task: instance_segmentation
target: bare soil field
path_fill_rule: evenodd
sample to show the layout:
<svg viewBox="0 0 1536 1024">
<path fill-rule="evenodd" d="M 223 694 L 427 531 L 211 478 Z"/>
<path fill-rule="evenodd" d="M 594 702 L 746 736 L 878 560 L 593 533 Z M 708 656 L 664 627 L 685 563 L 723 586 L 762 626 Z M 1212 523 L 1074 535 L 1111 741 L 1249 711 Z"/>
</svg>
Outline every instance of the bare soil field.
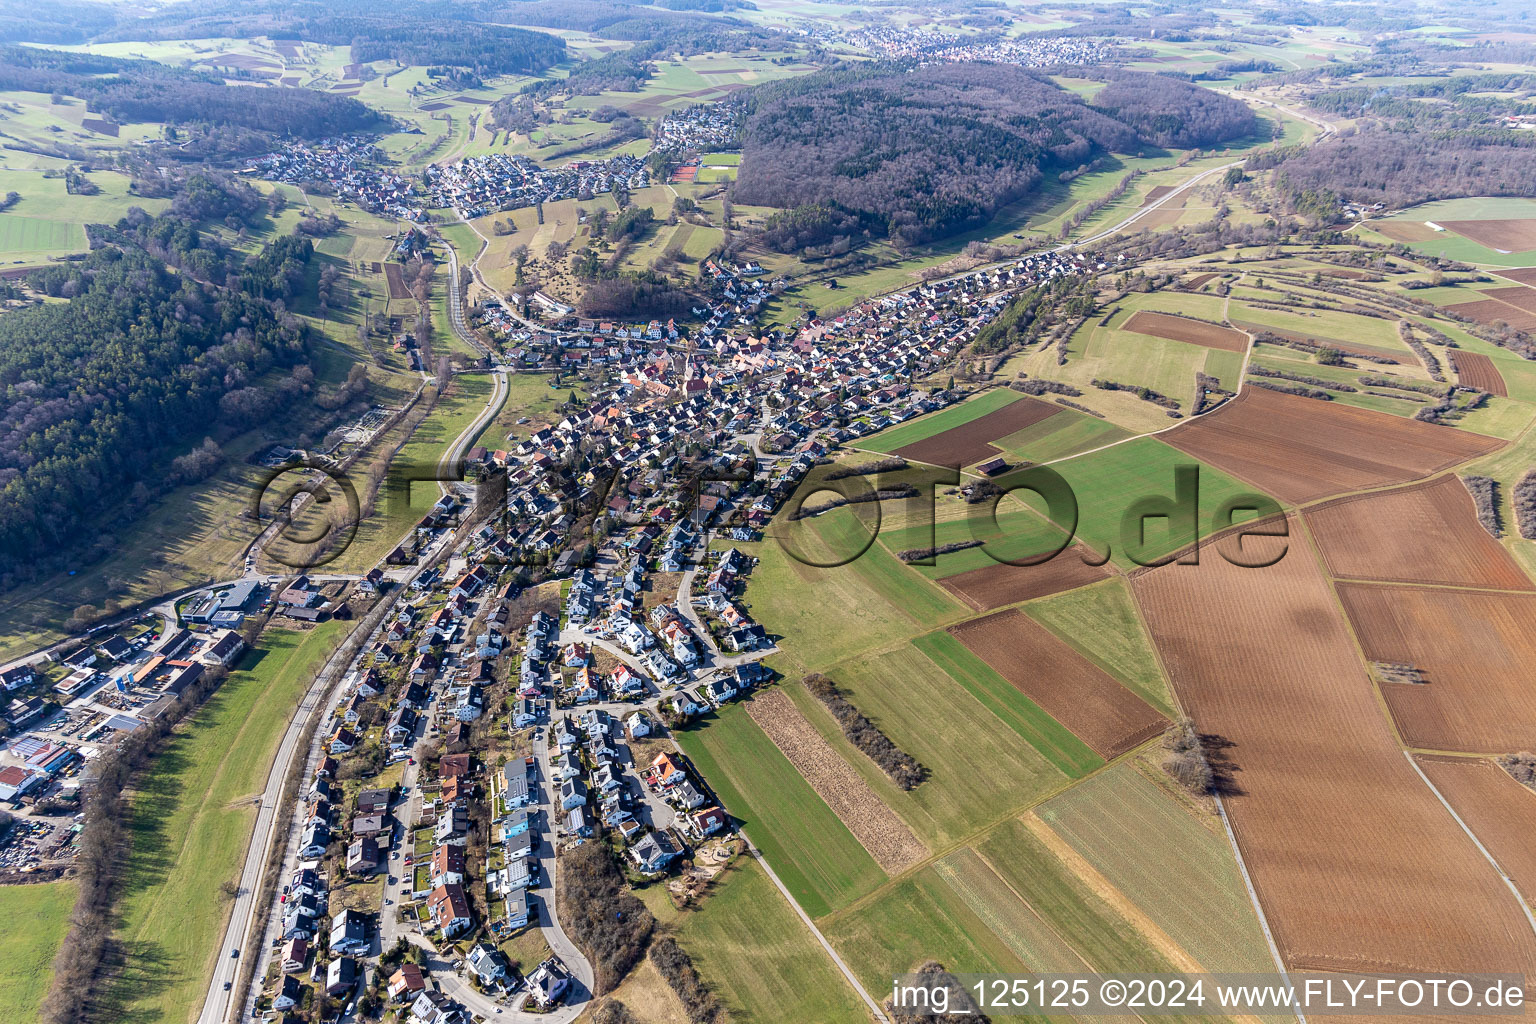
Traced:
<svg viewBox="0 0 1536 1024">
<path fill-rule="evenodd" d="M 1366 272 L 1357 269 L 1341 268 L 1327 270 L 1322 272 L 1324 276 L 1334 277 L 1351 280 L 1364 280 L 1367 276 Z"/>
<path fill-rule="evenodd" d="M 1370 221 L 1366 226 L 1395 241 L 1410 242 L 1429 240 L 1439 233 L 1422 222 L 1392 221 Z"/>
<path fill-rule="evenodd" d="M 1530 839 L 1536 832 L 1536 793 L 1517 782 L 1495 763 L 1487 760 L 1417 754 L 1415 760 L 1430 780 L 1489 851 L 1528 902 L 1536 902 L 1536 846 Z"/>
<path fill-rule="evenodd" d="M 1167 719 L 1140 698 L 1018 610 L 1010 610 L 950 627 L 949 633 L 1104 758 L 1112 758 L 1159 734 L 1168 725 Z"/>
<path fill-rule="evenodd" d="M 747 704 L 748 713 L 878 863 L 889 874 L 896 874 L 925 858 L 929 852 L 898 816 L 879 798 L 859 774 L 826 743 L 782 690 L 771 689 L 757 693 Z"/>
<path fill-rule="evenodd" d="M 1232 828 L 1283 958 L 1291 969 L 1387 973 L 1426 970 L 1530 971 L 1536 964 L 1536 938 L 1513 894 L 1399 752 L 1321 570 L 1306 551 L 1295 550 L 1266 569 L 1246 569 L 1212 557 L 1195 566 L 1169 565 L 1132 574 L 1132 587 L 1180 697 L 1214 751 Z"/>
<path fill-rule="evenodd" d="M 1144 198 L 1141 207 L 1145 207 L 1157 201 L 1174 190 L 1174 186 L 1162 185 L 1158 185 L 1151 188 Z"/>
<path fill-rule="evenodd" d="M 1450 305 L 1445 307 L 1447 311 L 1467 316 L 1482 323 L 1503 322 L 1515 327 L 1523 329 L 1536 328 L 1536 315 L 1511 304 L 1495 299 L 1484 299 L 1475 301 Z"/>
<path fill-rule="evenodd" d="M 1331 347 L 1347 355 L 1351 355 L 1372 361 L 1381 360 L 1400 365 L 1412 365 L 1416 360 L 1408 353 L 1343 341 L 1334 338 L 1285 329 L 1255 322 L 1233 320 L 1234 324 L 1253 333 L 1267 332 L 1287 340 Z"/>
<path fill-rule="evenodd" d="M 1095 583 L 1111 575 L 1107 567 L 1085 564 L 1082 556 L 1088 554 L 1087 550 L 1074 544 L 1047 562 L 1029 566 L 1014 566 L 1000 563 L 964 572 L 942 579 L 940 584 L 976 611 L 985 611 Z"/>
<path fill-rule="evenodd" d="M 1060 412 L 1059 408 L 1025 397 L 978 418 L 896 450 L 893 455 L 936 466 L 967 466 L 1000 454 L 1001 450 L 988 443 L 1021 430 Z"/>
<path fill-rule="evenodd" d="M 1461 384 L 1479 389 L 1500 397 L 1507 397 L 1508 393 L 1506 384 L 1493 361 L 1486 355 L 1454 350 L 1448 350 L 1451 366 Z"/>
<path fill-rule="evenodd" d="M 118 125 L 104 120 L 93 118 L 82 118 L 81 127 L 98 134 L 106 135 L 114 138 L 119 136 L 120 130 Z"/>
<path fill-rule="evenodd" d="M 403 274 L 403 267 L 399 264 L 391 262 L 386 264 L 384 268 L 389 292 L 389 299 L 405 299 L 411 297 L 411 293 L 405 282 Z"/>
<path fill-rule="evenodd" d="M 1500 219 L 1496 220 L 1475 220 L 1437 221 L 1441 226 L 1483 246 L 1503 252 L 1521 252 L 1536 249 L 1536 220 L 1519 220 Z"/>
<path fill-rule="evenodd" d="M 1528 312 L 1536 312 L 1536 289 L 1520 285 L 1490 289 L 1481 293 L 1486 297 L 1493 298 L 1517 307 Z"/>
<path fill-rule="evenodd" d="M 1171 226 L 1177 223 L 1182 217 L 1185 211 L 1181 202 L 1171 202 L 1142 216 L 1134 223 L 1137 230 Z"/>
<path fill-rule="evenodd" d="M 1128 319 L 1121 329 L 1128 331 L 1230 352 L 1244 352 L 1248 346 L 1248 338 L 1240 332 L 1205 322 L 1163 313 L 1139 310 Z"/>
<path fill-rule="evenodd" d="M 1341 578 L 1530 591 L 1536 589 L 1505 548 L 1478 523 L 1474 504 L 1464 485 L 1452 474 L 1429 482 L 1382 492 L 1342 498 L 1304 511 L 1305 522 L 1315 537 L 1331 575 Z"/>
<path fill-rule="evenodd" d="M 1524 285 L 1536 286 L 1536 267 L 1529 267 L 1525 268 L 1501 268 L 1494 271 L 1496 276 L 1508 279 Z"/>
<path fill-rule="evenodd" d="M 1300 503 L 1355 489 L 1414 480 L 1498 449 L 1504 442 L 1468 432 L 1348 406 L 1251 387 L 1219 409 L 1159 436 L 1162 440 L 1287 502 Z"/>
<path fill-rule="evenodd" d="M 1405 742 L 1420 749 L 1483 753 L 1503 753 L 1531 748 L 1536 731 L 1536 688 L 1531 685 L 1531 666 L 1536 663 L 1536 596 L 1448 589 L 1389 587 L 1339 583 L 1337 592 L 1369 661 L 1413 665 L 1426 681 L 1422 683 L 1381 683 L 1381 691 Z"/>
<path fill-rule="evenodd" d="M 434 112 L 450 108 L 452 104 L 444 102 L 436 102 L 425 104 L 418 108 L 422 112 Z"/>
<path fill-rule="evenodd" d="M 1197 291 L 1206 283 L 1219 275 L 1212 273 L 1203 273 L 1196 276 L 1186 281 L 1182 282 L 1180 286 L 1183 290 L 1192 291 Z"/>
</svg>

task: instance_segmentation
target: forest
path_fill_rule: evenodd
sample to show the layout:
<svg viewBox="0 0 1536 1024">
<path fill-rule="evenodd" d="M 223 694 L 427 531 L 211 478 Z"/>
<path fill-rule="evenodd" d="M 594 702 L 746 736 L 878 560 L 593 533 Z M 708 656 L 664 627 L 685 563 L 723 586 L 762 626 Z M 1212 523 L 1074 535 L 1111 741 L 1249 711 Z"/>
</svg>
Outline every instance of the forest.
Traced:
<svg viewBox="0 0 1536 1024">
<path fill-rule="evenodd" d="M 1295 210 L 1329 220 L 1343 213 L 1329 197 L 1367 204 L 1382 202 L 1395 209 L 1432 200 L 1470 196 L 1536 196 L 1536 138 L 1501 130 L 1459 133 L 1402 132 L 1378 128 L 1327 140 L 1317 145 L 1258 155 L 1247 162 L 1249 171 L 1278 166 L 1275 183 Z"/>
<path fill-rule="evenodd" d="M 118 123 L 161 122 L 174 125 L 205 124 L 251 132 L 255 153 L 270 142 L 271 135 L 315 138 L 382 127 L 383 117 L 359 101 L 314 90 L 254 88 L 226 85 L 220 75 L 172 68 L 149 61 L 121 59 L 25 47 L 0 47 L 0 92 L 12 90 L 62 94 L 84 99 L 89 109 Z"/>
<path fill-rule="evenodd" d="M 1166 145 L 1211 144 L 1250 133 L 1254 122 L 1245 105 L 1177 80 L 1151 75 L 1116 75 L 1105 89 L 1114 104 L 1107 113 L 1044 78 L 1016 66 L 959 63 L 910 69 L 890 64 L 847 66 L 760 87 L 745 96 L 750 111 L 744 129 L 743 156 L 733 199 L 744 204 L 778 207 L 793 212 L 772 221 L 764 241 L 787 250 L 850 237 L 857 228 L 902 244 L 915 244 L 984 224 L 1001 208 L 1034 192 L 1051 172 L 1077 167 L 1105 153 L 1139 153 Z"/>
<path fill-rule="evenodd" d="M 65 28 L 53 28 L 0 6 L 0 30 L 9 41 L 62 42 L 271 37 L 292 38 L 329 45 L 353 47 L 353 59 L 360 62 L 389 58 L 408 65 L 448 65 L 469 68 L 483 74 L 538 74 L 565 57 L 565 43 L 552 35 L 497 24 L 497 4 L 459 4 L 446 0 L 324 0 L 283 0 L 256 4 L 241 0 L 191 0 L 159 9 L 146 18 L 127 6 L 113 19 L 109 8 L 67 4 L 68 16 L 59 20 Z"/>
<path fill-rule="evenodd" d="M 171 456 L 208 434 L 219 417 L 221 398 L 272 370 L 293 366 L 306 352 L 306 331 L 297 320 L 280 316 L 268 303 L 242 292 L 216 289 L 169 270 L 164 263 L 141 251 L 105 247 L 63 270 L 66 278 L 55 290 L 69 301 L 35 306 L 0 317 L 0 385 L 6 397 L 0 421 L 0 579 L 11 578 L 42 551 L 75 552 L 86 524 L 130 495 L 144 501 L 166 483 L 165 467 Z"/>
</svg>

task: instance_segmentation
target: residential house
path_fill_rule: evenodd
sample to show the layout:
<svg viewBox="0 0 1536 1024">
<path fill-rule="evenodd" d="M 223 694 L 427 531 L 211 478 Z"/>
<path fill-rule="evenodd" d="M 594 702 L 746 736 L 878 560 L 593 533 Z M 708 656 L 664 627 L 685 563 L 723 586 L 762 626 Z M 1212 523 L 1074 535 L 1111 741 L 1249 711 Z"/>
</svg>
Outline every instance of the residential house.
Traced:
<svg viewBox="0 0 1536 1024">
<path fill-rule="evenodd" d="M 348 848 L 346 869 L 351 874 L 359 875 L 372 873 L 377 870 L 381 862 L 377 842 L 371 836 L 365 836 L 355 840 Z"/>
<path fill-rule="evenodd" d="M 297 936 L 288 940 L 283 946 L 281 956 L 281 964 L 283 972 L 295 972 L 302 971 L 307 961 L 309 946 L 308 938 Z"/>
<path fill-rule="evenodd" d="M 681 848 L 667 831 L 653 831 L 629 848 L 629 854 L 641 872 L 654 873 L 662 870 L 681 854 Z"/>
<path fill-rule="evenodd" d="M 359 980 L 359 974 L 356 961 L 350 957 L 342 956 L 331 961 L 327 968 L 325 990 L 328 995 L 340 997 L 350 992 L 356 987 Z"/>
<path fill-rule="evenodd" d="M 464 847 L 444 844 L 435 848 L 431 857 L 429 872 L 433 889 L 441 888 L 450 884 L 462 884 L 465 876 L 465 856 Z"/>
<path fill-rule="evenodd" d="M 281 1011 L 288 1010 L 299 1004 L 302 998 L 304 990 L 297 978 L 291 975 L 284 975 L 282 981 L 273 997 L 272 1008 Z"/>
<path fill-rule="evenodd" d="M 473 926 L 469 903 L 459 884 L 448 884 L 434 888 L 428 899 L 429 916 L 435 928 L 446 938 L 452 938 L 466 931 Z"/>
<path fill-rule="evenodd" d="M 332 953 L 361 953 L 366 951 L 369 945 L 367 934 L 366 918 L 359 912 L 346 908 L 332 917 L 330 937 L 330 949 Z"/>
<path fill-rule="evenodd" d="M 414 1001 L 426 988 L 426 982 L 420 967 L 414 963 L 407 961 L 389 978 L 388 995 L 390 1001 L 396 1003 L 405 1003 Z"/>
</svg>

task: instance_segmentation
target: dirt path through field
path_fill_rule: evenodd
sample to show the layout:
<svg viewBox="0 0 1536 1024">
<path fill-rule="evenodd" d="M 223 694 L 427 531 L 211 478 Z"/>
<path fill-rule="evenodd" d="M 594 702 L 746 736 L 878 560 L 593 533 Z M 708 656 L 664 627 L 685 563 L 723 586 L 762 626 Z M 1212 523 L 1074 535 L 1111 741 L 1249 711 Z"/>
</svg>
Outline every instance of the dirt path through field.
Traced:
<svg viewBox="0 0 1536 1024">
<path fill-rule="evenodd" d="M 759 693 L 745 704 L 750 715 L 887 874 L 896 874 L 927 858 L 929 851 L 891 809 L 875 793 L 861 776 L 821 737 L 782 690 L 772 689 Z"/>
</svg>

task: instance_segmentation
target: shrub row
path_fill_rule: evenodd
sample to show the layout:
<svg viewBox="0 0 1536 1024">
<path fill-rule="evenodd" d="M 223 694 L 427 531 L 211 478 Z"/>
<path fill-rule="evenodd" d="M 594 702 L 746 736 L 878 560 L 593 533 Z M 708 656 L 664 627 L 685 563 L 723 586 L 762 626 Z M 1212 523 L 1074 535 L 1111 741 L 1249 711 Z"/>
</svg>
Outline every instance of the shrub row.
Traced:
<svg viewBox="0 0 1536 1024">
<path fill-rule="evenodd" d="M 902 484 L 895 487 L 848 496 L 840 496 L 820 505 L 813 507 L 800 506 L 788 518 L 793 521 L 810 517 L 848 505 L 876 501 L 907 499 L 921 496 L 919 490 L 913 484 Z"/>
<path fill-rule="evenodd" d="M 1498 505 L 1498 484 L 1493 478 L 1474 474 L 1463 476 L 1462 480 L 1474 502 L 1479 521 L 1491 536 L 1497 538 L 1501 537 L 1503 532 Z"/>
<path fill-rule="evenodd" d="M 1276 370 L 1262 366 L 1250 365 L 1249 370 L 1250 374 L 1268 378 L 1282 379 L 1327 390 L 1353 393 L 1359 390 L 1354 386 L 1311 376 Z"/>
<path fill-rule="evenodd" d="M 855 476 L 898 471 L 907 469 L 909 465 L 905 458 L 891 457 L 860 465 L 841 465 L 830 470 L 824 478 L 829 481 Z"/>
<path fill-rule="evenodd" d="M 1024 394 L 1037 397 L 1049 393 L 1075 397 L 1080 396 L 1084 393 L 1074 386 L 1055 381 L 1038 378 L 1014 381 L 1011 385 L 1012 388 Z"/>
<path fill-rule="evenodd" d="M 624 887 L 624 879 L 608 847 L 601 842 L 589 842 L 560 856 L 557 878 L 557 908 L 562 925 L 588 957 L 594 967 L 596 995 L 604 993 L 616 986 L 644 954 L 655 924 L 652 914 L 642 902 Z"/>
<path fill-rule="evenodd" d="M 1516 484 L 1512 493 L 1512 503 L 1520 536 L 1525 539 L 1536 540 L 1536 468 L 1526 472 Z"/>
<path fill-rule="evenodd" d="M 1176 410 L 1180 407 L 1178 401 L 1144 386 L 1126 384 L 1108 380 L 1095 378 L 1090 382 L 1093 386 L 1102 390 L 1129 392 L 1141 399 L 1171 410 Z"/>
<path fill-rule="evenodd" d="M 908 563 L 933 557 L 942 554 L 981 546 L 986 542 L 979 540 L 969 540 L 941 545 L 936 547 L 908 549 L 897 552 L 897 558 Z"/>
<path fill-rule="evenodd" d="M 844 697 L 835 683 L 829 678 L 817 672 L 804 677 L 805 686 L 825 705 L 842 728 L 845 737 L 868 756 L 898 785 L 905 790 L 915 789 L 928 777 L 927 769 L 898 747 L 850 702 Z"/>
<path fill-rule="evenodd" d="M 1333 398 L 1328 392 L 1316 389 L 1288 383 L 1278 383 L 1262 379 L 1249 381 L 1250 385 L 1274 391 L 1327 401 Z"/>
<path fill-rule="evenodd" d="M 1191 718 L 1185 717 L 1172 724 L 1165 732 L 1162 743 L 1168 755 L 1163 764 L 1164 769 L 1178 782 L 1191 792 L 1203 794 L 1211 791 L 1214 783 L 1214 774 L 1205 755 L 1201 739 Z"/>
<path fill-rule="evenodd" d="M 681 1001 L 691 1024 L 713 1024 L 723 1017 L 723 1009 L 716 995 L 706 986 L 687 953 L 669 936 L 664 936 L 651 945 L 648 957 Z"/>
</svg>

